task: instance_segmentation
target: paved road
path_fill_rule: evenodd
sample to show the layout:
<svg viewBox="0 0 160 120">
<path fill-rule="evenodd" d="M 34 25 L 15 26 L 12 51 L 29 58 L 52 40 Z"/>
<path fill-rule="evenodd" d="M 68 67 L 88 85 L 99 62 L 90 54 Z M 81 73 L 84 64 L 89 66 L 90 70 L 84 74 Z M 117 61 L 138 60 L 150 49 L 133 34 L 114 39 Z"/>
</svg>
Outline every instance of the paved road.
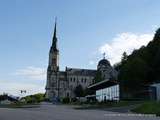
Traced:
<svg viewBox="0 0 160 120">
<path fill-rule="evenodd" d="M 70 106 L 58 105 L 54 105 L 44 104 L 40 106 L 42 107 L 36 108 L 26 108 L 14 109 L 4 108 L 0 108 L 0 120 L 160 120 L 160 118 L 155 117 L 141 116 L 127 116 L 127 113 L 121 114 L 117 112 L 106 111 L 100 110 L 76 110 L 74 109 Z"/>
</svg>

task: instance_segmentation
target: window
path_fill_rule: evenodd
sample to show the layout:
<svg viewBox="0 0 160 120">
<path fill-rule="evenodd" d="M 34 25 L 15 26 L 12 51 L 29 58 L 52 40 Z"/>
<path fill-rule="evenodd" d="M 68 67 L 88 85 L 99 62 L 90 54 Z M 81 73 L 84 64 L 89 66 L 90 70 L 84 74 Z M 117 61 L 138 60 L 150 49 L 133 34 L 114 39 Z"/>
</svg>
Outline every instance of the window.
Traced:
<svg viewBox="0 0 160 120">
<path fill-rule="evenodd" d="M 87 79 L 85 77 L 85 83 Z"/>
<path fill-rule="evenodd" d="M 72 78 L 70 78 L 71 83 L 72 82 Z"/>
<path fill-rule="evenodd" d="M 86 83 L 86 78 L 84 82 Z"/>
<path fill-rule="evenodd" d="M 83 82 L 83 77 L 81 80 L 82 84 Z"/>
<path fill-rule="evenodd" d="M 105 97 L 107 100 L 119 100 L 119 92 L 118 88 L 119 90 L 119 85 L 115 85 L 102 89 L 96 91 L 96 97 L 98 101 L 103 101 Z"/>
<path fill-rule="evenodd" d="M 69 97 L 69 93 L 67 93 L 67 97 Z"/>
</svg>

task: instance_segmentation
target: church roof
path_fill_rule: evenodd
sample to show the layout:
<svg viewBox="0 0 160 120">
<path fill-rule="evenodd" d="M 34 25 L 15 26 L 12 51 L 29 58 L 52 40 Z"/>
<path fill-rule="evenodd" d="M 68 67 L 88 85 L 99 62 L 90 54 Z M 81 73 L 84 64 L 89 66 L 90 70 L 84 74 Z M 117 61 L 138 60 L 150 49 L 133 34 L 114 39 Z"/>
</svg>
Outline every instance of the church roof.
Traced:
<svg viewBox="0 0 160 120">
<path fill-rule="evenodd" d="M 100 60 L 98 64 L 99 65 L 110 65 L 110 63 L 107 59 L 103 58 L 105 59 Z"/>
<path fill-rule="evenodd" d="M 68 68 L 67 66 L 66 71 L 69 75 L 70 74 L 82 76 L 95 76 L 97 71 L 98 70 L 86 69 L 72 68 Z"/>
<path fill-rule="evenodd" d="M 65 77 L 66 73 L 65 71 L 60 71 L 59 73 L 60 75 L 64 75 Z"/>
</svg>

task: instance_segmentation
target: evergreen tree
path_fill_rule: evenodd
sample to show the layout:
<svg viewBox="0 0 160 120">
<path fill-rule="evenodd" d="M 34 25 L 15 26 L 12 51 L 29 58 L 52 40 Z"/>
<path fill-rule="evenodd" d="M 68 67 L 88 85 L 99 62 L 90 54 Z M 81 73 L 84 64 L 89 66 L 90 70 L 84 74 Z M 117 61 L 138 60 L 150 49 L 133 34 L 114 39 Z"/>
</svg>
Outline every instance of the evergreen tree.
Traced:
<svg viewBox="0 0 160 120">
<path fill-rule="evenodd" d="M 94 79 L 95 83 L 99 82 L 103 80 L 102 76 L 101 71 L 98 70 L 96 74 Z"/>
<path fill-rule="evenodd" d="M 82 85 L 78 85 L 74 90 L 74 92 L 77 98 L 78 97 L 83 97 L 84 95 L 84 91 Z"/>
<path fill-rule="evenodd" d="M 147 47 L 143 46 L 138 50 L 134 50 L 132 54 L 128 56 L 124 51 L 122 58 L 122 59 L 118 67 L 116 66 L 119 70 L 119 73 L 118 78 L 120 82 L 120 91 L 123 98 L 143 98 L 143 95 L 139 93 L 143 93 L 145 90 L 146 89 L 145 86 L 151 84 L 155 82 L 160 82 L 160 40 L 160 29 L 158 29 L 155 34 L 153 41 L 149 42 L 150 43 L 146 46 Z"/>
<path fill-rule="evenodd" d="M 126 52 L 125 51 L 122 55 L 122 57 L 121 62 L 124 63 L 125 63 L 126 60 L 127 62 L 127 58 L 128 56 Z"/>
</svg>

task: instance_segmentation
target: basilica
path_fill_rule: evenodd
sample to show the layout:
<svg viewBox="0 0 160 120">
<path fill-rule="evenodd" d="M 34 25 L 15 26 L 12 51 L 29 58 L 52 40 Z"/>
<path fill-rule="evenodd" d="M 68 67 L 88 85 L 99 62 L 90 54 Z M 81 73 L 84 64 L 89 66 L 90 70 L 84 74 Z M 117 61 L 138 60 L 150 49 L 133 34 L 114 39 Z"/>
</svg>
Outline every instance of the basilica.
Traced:
<svg viewBox="0 0 160 120">
<path fill-rule="evenodd" d="M 101 77 L 102 75 L 103 80 L 107 80 L 116 79 L 117 75 L 117 73 L 110 64 L 110 63 L 105 57 L 101 60 L 98 62 L 97 69 L 94 70 L 90 69 L 75 68 L 67 67 L 66 66 L 65 71 L 60 71 L 59 68 L 59 50 L 57 47 L 57 39 L 58 41 L 56 34 L 56 21 L 55 24 L 54 32 L 52 40 L 52 44 L 50 48 L 49 55 L 49 61 L 47 70 L 47 74 L 46 93 L 46 98 L 50 100 L 51 101 L 55 98 L 62 98 L 66 97 L 73 98 L 75 97 L 74 90 L 77 87 L 75 86 L 81 85 L 84 89 L 93 84 L 96 82 L 94 78 L 96 77 L 96 74 L 99 70 L 101 73 Z"/>
</svg>

